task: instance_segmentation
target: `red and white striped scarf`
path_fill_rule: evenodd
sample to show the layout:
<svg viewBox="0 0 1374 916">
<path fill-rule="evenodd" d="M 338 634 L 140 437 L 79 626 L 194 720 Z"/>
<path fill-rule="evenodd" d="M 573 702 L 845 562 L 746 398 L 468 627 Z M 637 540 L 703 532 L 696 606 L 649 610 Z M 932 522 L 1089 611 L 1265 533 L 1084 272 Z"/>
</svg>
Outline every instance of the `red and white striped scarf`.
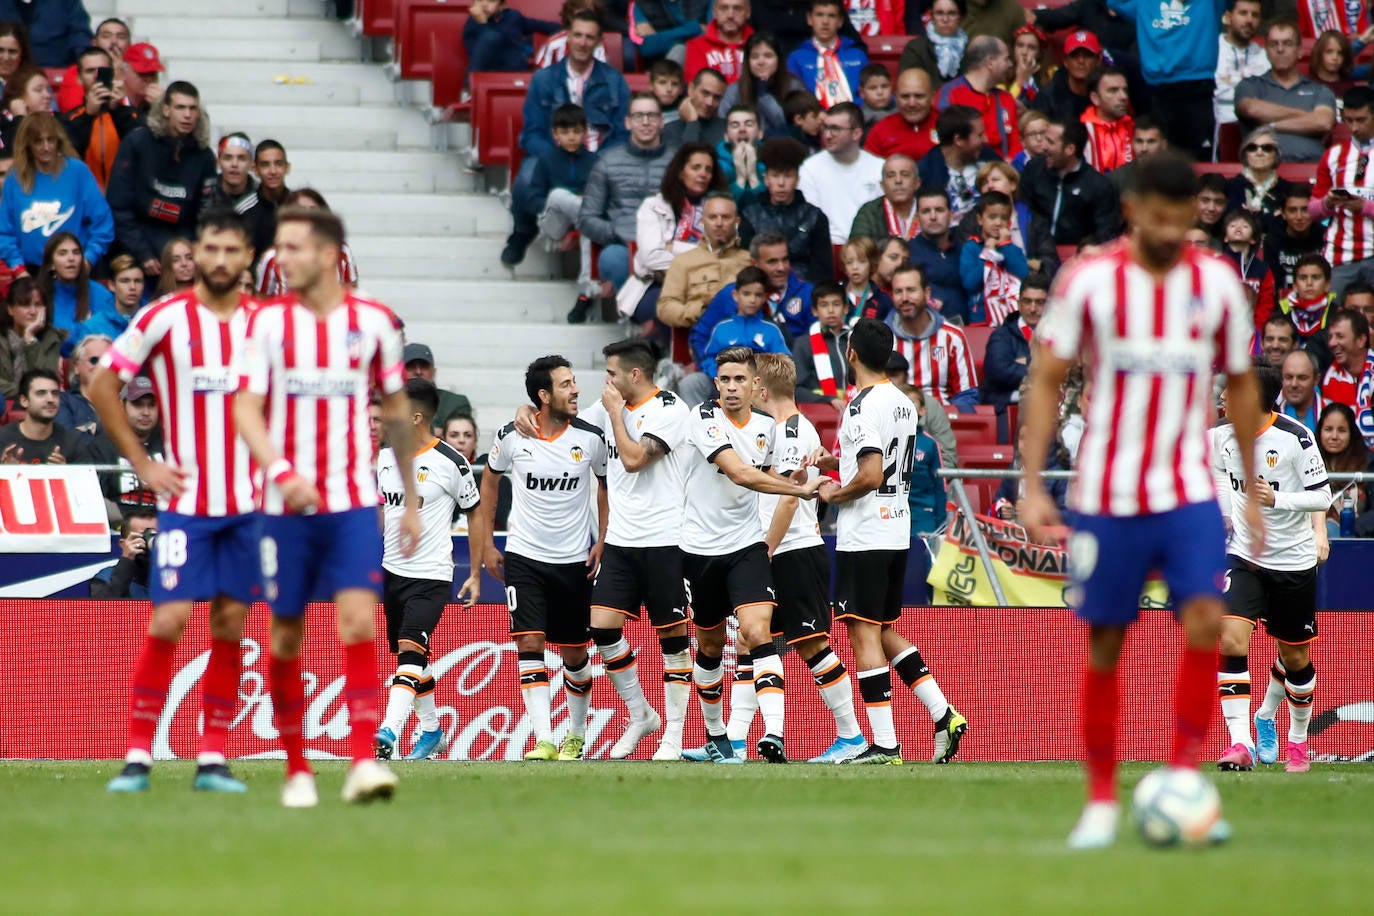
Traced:
<svg viewBox="0 0 1374 916">
<path fill-rule="evenodd" d="M 888 200 L 884 196 L 883 203 L 883 210 L 888 231 L 888 235 L 909 242 L 914 235 L 918 227 L 918 221 L 916 217 L 916 204 L 914 199 L 905 218 L 898 215 Z"/>
<path fill-rule="evenodd" d="M 983 301 L 987 324 L 993 327 L 1001 325 L 1007 317 L 1018 308 L 1021 281 L 1000 263 L 985 260 L 984 265 Z"/>
<path fill-rule="evenodd" d="M 1291 293 L 1284 299 L 1283 308 L 1295 325 L 1300 336 L 1305 338 L 1310 337 L 1326 325 L 1329 315 L 1329 310 L 1334 298 L 1331 293 L 1316 299 L 1304 301 L 1297 298 L 1296 293 Z"/>
<path fill-rule="evenodd" d="M 822 393 L 828 398 L 833 399 L 838 396 L 838 384 L 834 376 L 828 343 L 820 322 L 813 322 L 809 330 L 809 338 L 815 370 Z M 845 392 L 846 401 L 852 396 L 853 386 L 847 384 Z"/>
<path fill-rule="evenodd" d="M 828 109 L 837 103 L 854 101 L 852 91 L 838 56 L 839 41 L 833 48 L 822 48 L 813 37 L 812 42 L 819 55 L 816 84 L 816 95 L 823 109 Z"/>
</svg>

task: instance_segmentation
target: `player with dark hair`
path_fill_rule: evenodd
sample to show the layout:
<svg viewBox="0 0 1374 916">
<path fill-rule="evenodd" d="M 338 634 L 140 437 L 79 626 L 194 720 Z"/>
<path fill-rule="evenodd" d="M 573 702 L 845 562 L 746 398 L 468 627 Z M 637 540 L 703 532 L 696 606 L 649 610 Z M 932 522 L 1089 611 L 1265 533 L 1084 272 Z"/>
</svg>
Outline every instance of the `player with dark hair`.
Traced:
<svg viewBox="0 0 1374 916">
<path fill-rule="evenodd" d="M 1296 420 L 1272 411 L 1283 382 L 1278 368 L 1265 364 L 1257 367 L 1262 425 L 1252 448 L 1257 477 L 1245 479 L 1240 456 L 1243 446 L 1230 423 L 1216 427 L 1213 438 L 1213 472 L 1224 517 L 1233 533 L 1228 543 L 1227 612 L 1222 621 L 1218 693 L 1231 744 L 1217 763 L 1220 770 L 1252 770 L 1256 761 L 1267 764 L 1277 761 L 1278 745 L 1274 717 L 1279 702 L 1287 696 L 1291 720 L 1286 753 L 1288 772 L 1306 772 L 1310 767 L 1306 738 L 1316 678 L 1308 647 L 1316 638 L 1317 567 L 1329 552 L 1325 516 L 1332 499 L 1325 464 L 1312 432 Z M 1251 685 L 1248 658 L 1251 636 L 1261 620 L 1278 650 L 1263 704 L 1254 722 L 1259 745 L 1251 738 L 1250 713 Z M 1253 497 L 1263 508 L 1267 530 L 1263 552 L 1252 550 L 1243 507 Z"/>
<path fill-rule="evenodd" d="M 1213 365 L 1220 365 L 1228 376 L 1228 404 L 1237 442 L 1252 443 L 1259 430 L 1257 385 L 1248 356 L 1254 323 L 1246 295 L 1230 264 L 1185 243 L 1197 217 L 1198 180 L 1188 159 L 1167 150 L 1142 160 L 1126 206 L 1132 231 L 1126 241 L 1077 260 L 1059 278 L 1038 329 L 1024 416 L 1025 495 L 1019 513 L 1024 526 L 1038 539 L 1059 537 L 1060 516 L 1040 477 L 1055 431 L 1060 386 L 1071 365 L 1084 355 L 1093 391 L 1077 460 L 1079 475 L 1069 500 L 1078 520 L 1068 542 L 1072 576 L 1071 602 L 1090 626 L 1081 708 L 1089 789 L 1089 801 L 1068 840 L 1071 849 L 1100 848 L 1114 843 L 1120 814 L 1116 796 L 1116 734 L 1119 709 L 1118 662 L 1128 626 L 1138 617 L 1139 594 L 1149 570 L 1161 569 L 1187 641 L 1176 685 L 1170 766 L 1194 770 L 1212 716 L 1218 641 L 1225 606 L 1220 588 L 1225 569 L 1225 535 L 1207 455 Z M 1263 550 L 1264 521 L 1257 501 L 1246 501 L 1244 524 L 1256 556 Z M 1253 451 L 1240 449 L 1241 480 L 1254 480 Z M 1212 837 L 1222 841 L 1230 830 L 1219 820 Z"/>
<path fill-rule="evenodd" d="M 497 551 L 488 534 L 484 550 L 486 568 L 505 583 L 511 635 L 517 649 L 520 693 L 533 727 L 534 747 L 524 755 L 526 760 L 579 760 L 583 752 L 592 676 L 587 648 L 592 584 L 604 552 L 608 511 L 605 481 L 607 454 L 602 428 L 579 418 L 579 390 L 569 362 L 561 356 L 547 356 L 534 360 L 526 369 L 525 390 L 535 409 L 536 436 L 527 436 L 510 423 L 497 432 L 481 485 L 487 532 L 492 530 L 501 475 L 512 473 L 514 481 L 505 557 Z M 550 681 L 544 659 L 546 644 L 557 648 L 563 659 L 569 714 L 568 732 L 561 748 L 552 741 Z M 597 531 L 590 525 L 594 489 Z"/>
<path fill-rule="evenodd" d="M 211 643 L 203 683 L 204 723 L 193 789 L 223 792 L 246 792 L 248 787 L 230 774 L 225 757 L 225 740 L 237 706 L 242 658 L 240 646 L 249 603 L 264 597 L 259 562 L 261 520 L 255 508 L 248 450 L 234 432 L 231 413 L 237 379 L 234 364 L 242 358 L 253 302 L 239 292 L 238 277 L 253 261 L 253 248 L 246 226 L 231 210 L 215 210 L 202 216 L 193 250 L 198 276 L 193 286 L 143 308 L 103 356 L 89 395 L 107 434 L 158 499 L 159 517 L 151 585 L 153 612 L 133 674 L 129 716 L 129 742 L 124 769 L 108 785 L 110 792 L 148 791 L 152 741 L 171 682 L 173 657 L 196 600 L 209 600 Z M 141 372 L 150 378 L 165 438 L 163 462 L 151 458 L 127 417 L 120 391 Z"/>
<path fill-rule="evenodd" d="M 893 349 L 893 330 L 878 320 L 864 318 L 852 326 L 846 358 L 858 392 L 850 401 L 840 427 L 838 460 L 823 448 L 812 453 L 812 463 L 824 470 L 840 470 L 840 485 L 828 480 L 819 493 L 822 500 L 837 507 L 836 606 L 838 619 L 845 620 L 872 735 L 872 745 L 843 763 L 901 766 L 902 758 L 891 711 L 891 669 L 895 671 L 926 707 L 935 725 L 932 761 L 940 765 L 954 760 L 969 723 L 946 699 L 919 650 L 893 628 L 900 615 L 910 539 L 909 491 L 919 422 L 914 404 L 886 378 L 885 370 Z"/>
<path fill-rule="evenodd" d="M 251 319 L 233 416 L 263 475 L 260 498 L 265 515 L 261 562 L 273 613 L 269 678 L 275 721 L 288 762 L 282 801 L 286 807 L 313 807 L 318 801 L 313 773 L 304 755 L 302 727 L 305 702 L 300 660 L 306 603 L 314 597 L 332 598 L 337 610 L 337 631 L 345 656 L 344 700 L 348 708 L 350 766 L 341 794 L 346 803 L 392 797 L 398 780 L 373 754 L 379 720 L 374 611 L 383 581 L 383 542 L 377 519 L 377 480 L 372 470 L 367 408 L 373 388 L 381 391 L 387 444 L 394 454 L 404 502 L 398 540 L 401 556 L 413 555 L 422 534 L 412 460 L 414 439 L 402 357 L 401 322 L 387 306 L 343 286 L 338 279 L 344 232 L 340 220 L 328 211 L 289 207 L 279 211 L 276 239 L 277 260 L 290 292 L 259 309 Z"/>
<path fill-rule="evenodd" d="M 394 451 L 385 446 L 377 456 L 377 478 L 383 513 L 383 602 L 390 653 L 397 655 L 397 670 L 391 679 L 385 715 L 374 739 L 378 759 L 392 758 L 413 705 L 419 719 L 420 733 L 406 759 L 426 759 L 442 749 L 443 738 L 434 704 L 435 680 L 429 664 L 433 636 L 453 589 L 452 521 L 462 511 L 468 518 L 469 575 L 458 591 L 458 598 L 469 608 L 480 598 L 482 555 L 487 536 L 487 514 L 477 511 L 479 500 L 477 482 L 467 459 L 431 433 L 440 398 L 433 383 L 417 376 L 406 381 L 405 392 L 409 403 L 408 418 L 417 444 L 414 461 L 415 486 L 420 502 L 421 539 L 409 557 L 400 551 L 401 524 L 405 510 L 405 496 Z"/>
</svg>

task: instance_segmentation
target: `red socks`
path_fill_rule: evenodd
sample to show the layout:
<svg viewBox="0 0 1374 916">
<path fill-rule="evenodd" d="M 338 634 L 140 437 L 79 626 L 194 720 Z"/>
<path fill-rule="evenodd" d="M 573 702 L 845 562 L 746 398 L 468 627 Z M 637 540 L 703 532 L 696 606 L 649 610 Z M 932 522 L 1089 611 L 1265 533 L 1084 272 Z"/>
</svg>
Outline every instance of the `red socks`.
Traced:
<svg viewBox="0 0 1374 916">
<path fill-rule="evenodd" d="M 227 733 L 236 709 L 241 671 L 241 653 L 238 641 L 214 639 L 212 643 L 203 682 L 202 704 L 204 717 L 203 731 L 200 747 L 201 753 L 224 754 Z"/>
<path fill-rule="evenodd" d="M 1082 725 L 1085 748 L 1090 802 L 1114 801 L 1116 797 L 1116 739 L 1119 702 L 1116 670 L 1100 671 L 1086 668 L 1082 684 Z"/>
<path fill-rule="evenodd" d="M 312 772 L 304 754 L 302 728 L 305 700 L 300 659 L 283 659 L 273 656 L 269 665 L 269 684 L 274 713 L 273 722 L 278 731 L 281 745 L 287 756 L 287 776 Z"/>
<path fill-rule="evenodd" d="M 345 646 L 345 687 L 344 696 L 349 710 L 350 728 L 349 746 L 351 756 L 354 762 L 373 758 L 375 735 L 380 721 L 379 698 L 379 672 L 375 647 L 372 640 Z"/>
<path fill-rule="evenodd" d="M 172 675 L 172 666 L 176 644 L 146 634 L 133 674 L 129 715 L 129 750 L 151 753 L 152 740 L 166 699 Z"/>
<path fill-rule="evenodd" d="M 1170 766 L 1197 769 L 1198 756 L 1206 736 L 1215 707 L 1214 696 L 1218 655 L 1217 648 L 1199 649 L 1186 646 L 1176 684 L 1175 699 L 1175 727 L 1170 757 Z"/>
</svg>

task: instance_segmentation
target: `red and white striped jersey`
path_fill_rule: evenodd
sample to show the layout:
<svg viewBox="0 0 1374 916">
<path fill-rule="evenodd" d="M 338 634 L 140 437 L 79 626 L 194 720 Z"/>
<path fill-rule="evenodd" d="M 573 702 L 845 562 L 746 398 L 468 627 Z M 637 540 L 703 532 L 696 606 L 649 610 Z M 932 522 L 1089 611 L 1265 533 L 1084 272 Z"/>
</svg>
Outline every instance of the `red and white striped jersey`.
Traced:
<svg viewBox="0 0 1374 916">
<path fill-rule="evenodd" d="M 373 388 L 385 397 L 404 389 L 401 322 L 387 306 L 348 290 L 340 304 L 321 320 L 292 294 L 262 305 L 250 320 L 239 384 L 240 390 L 267 397 L 267 424 L 273 445 L 301 476 L 315 485 L 323 512 L 331 513 L 378 506 L 367 411 Z M 279 489 L 270 481 L 261 482 L 260 501 L 267 514 L 280 515 L 287 512 Z"/>
<path fill-rule="evenodd" d="M 1333 361 L 1321 381 L 1321 396 L 1329 402 L 1338 402 L 1350 407 L 1356 416 L 1356 425 L 1367 446 L 1374 447 L 1374 350 L 1367 350 L 1364 364 L 1358 377 L 1354 376 L 1339 361 Z"/>
<path fill-rule="evenodd" d="M 235 364 L 242 351 L 250 316 L 259 304 L 244 295 L 229 321 L 223 322 L 198 300 L 193 290 L 184 290 L 162 298 L 141 309 L 102 358 L 101 364 L 127 382 L 146 367 L 155 392 L 165 439 L 165 454 L 169 462 L 186 472 L 186 489 L 180 497 L 159 497 L 159 509 L 186 515 L 205 517 L 227 517 L 254 511 L 251 459 L 246 445 L 237 434 L 232 415 L 232 398 L 238 387 Z"/>
<path fill-rule="evenodd" d="M 1327 148 L 1317 168 L 1313 197 L 1315 201 L 1323 200 L 1332 189 L 1346 189 L 1364 202 L 1366 209 L 1374 198 L 1374 168 L 1370 167 L 1370 150 L 1363 150 L 1352 140 L 1346 140 Z M 1374 220 L 1363 213 L 1356 213 L 1340 208 L 1330 217 L 1327 228 L 1324 255 L 1333 267 L 1374 256 Z"/>
<path fill-rule="evenodd" d="M 1216 498 L 1209 462 L 1209 429 L 1212 413 L 1212 375 L 1214 365 L 1232 375 L 1249 371 L 1252 324 L 1248 300 L 1232 266 L 1222 259 L 1190 248 L 1159 284 L 1147 270 L 1132 259 L 1126 244 L 1119 244 L 1102 254 L 1077 261 L 1056 281 L 1046 312 L 1035 333 L 1054 355 L 1067 361 L 1082 357 L 1092 387 L 1077 462 L 1078 477 L 1070 496 L 1071 508 L 1089 514 L 1131 516 L 1163 512 Z"/>
<path fill-rule="evenodd" d="M 260 261 L 257 288 L 258 296 L 265 298 L 281 297 L 288 291 L 280 268 L 277 261 L 275 248 L 269 248 Z M 340 283 L 347 287 L 356 287 L 358 283 L 358 275 L 352 250 L 345 242 L 340 251 L 340 258 L 338 266 L 338 278 Z"/>
<path fill-rule="evenodd" d="M 904 338 L 899 334 L 894 336 L 894 349 L 905 357 L 910 365 L 910 380 L 912 385 L 945 404 L 962 391 L 979 385 L 970 347 L 964 334 L 958 327 L 942 322 L 932 335 L 923 339 Z"/>
</svg>

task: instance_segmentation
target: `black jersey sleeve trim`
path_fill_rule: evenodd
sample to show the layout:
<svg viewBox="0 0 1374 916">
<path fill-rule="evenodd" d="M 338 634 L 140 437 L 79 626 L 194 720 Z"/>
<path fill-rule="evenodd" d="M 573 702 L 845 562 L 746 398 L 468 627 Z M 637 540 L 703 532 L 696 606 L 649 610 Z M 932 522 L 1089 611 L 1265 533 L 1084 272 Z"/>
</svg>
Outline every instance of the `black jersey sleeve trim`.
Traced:
<svg viewBox="0 0 1374 916">
<path fill-rule="evenodd" d="M 860 449 L 857 457 L 861 458 L 867 454 L 873 453 L 881 456 L 883 453 L 882 449 L 870 446 Z"/>
<path fill-rule="evenodd" d="M 646 432 L 641 436 L 641 440 L 646 438 L 650 438 L 659 443 L 662 448 L 665 455 L 671 453 L 671 447 L 662 438 L 651 432 Z"/>
<path fill-rule="evenodd" d="M 724 451 L 728 450 L 732 450 L 732 447 L 729 443 L 718 448 L 707 456 L 707 461 L 714 463 L 716 457 Z"/>
</svg>

